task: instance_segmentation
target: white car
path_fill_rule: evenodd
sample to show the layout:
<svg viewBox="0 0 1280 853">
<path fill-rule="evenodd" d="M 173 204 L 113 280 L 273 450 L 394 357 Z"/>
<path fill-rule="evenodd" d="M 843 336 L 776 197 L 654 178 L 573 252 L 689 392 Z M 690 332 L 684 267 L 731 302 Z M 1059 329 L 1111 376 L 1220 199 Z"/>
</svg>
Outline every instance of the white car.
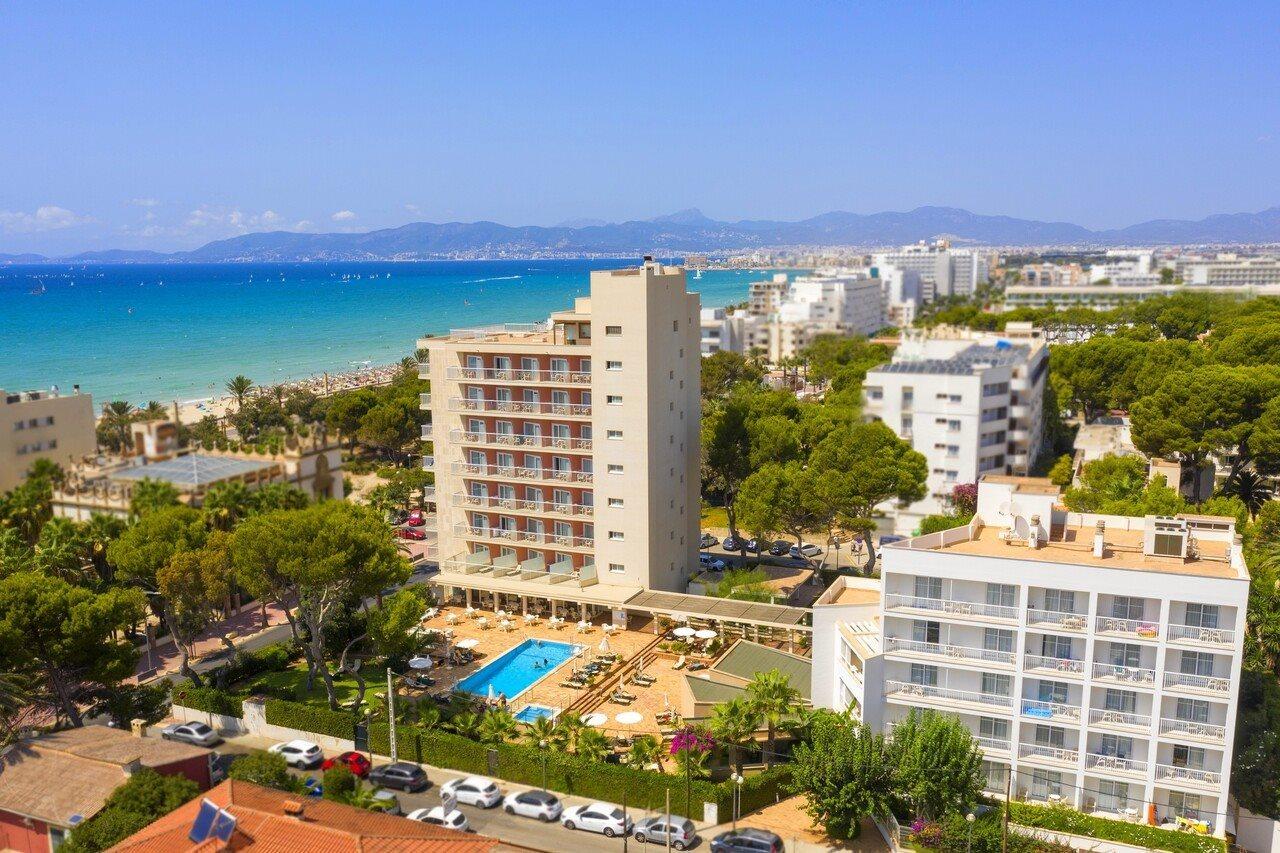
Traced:
<svg viewBox="0 0 1280 853">
<path fill-rule="evenodd" d="M 819 556 L 823 554 L 823 549 L 817 545 L 806 543 L 801 546 L 792 546 L 788 554 L 793 558 L 811 558 Z"/>
<path fill-rule="evenodd" d="M 495 781 L 486 777 L 472 776 L 451 780 L 443 784 L 440 789 L 441 796 L 452 795 L 459 803 L 489 808 L 496 806 L 502 800 L 502 795 Z"/>
<path fill-rule="evenodd" d="M 710 555 L 702 554 L 699 557 L 699 562 L 701 567 L 715 571 L 723 571 L 726 567 L 725 561 Z"/>
<path fill-rule="evenodd" d="M 214 729 L 201 722 L 176 723 L 165 727 L 161 731 L 161 737 L 166 740 L 181 741 L 195 745 L 208 747 L 217 745 L 223 740 Z"/>
<path fill-rule="evenodd" d="M 320 765 L 324 758 L 323 753 L 318 745 L 312 742 L 298 739 L 287 742 L 277 743 L 268 748 L 268 752 L 283 756 L 288 765 L 303 769 L 311 769 Z"/>
<path fill-rule="evenodd" d="M 514 814 L 537 819 L 544 822 L 548 822 L 559 818 L 563 810 L 563 804 L 553 793 L 536 789 L 522 792 L 513 792 L 504 799 L 504 811 L 509 814 Z"/>
<path fill-rule="evenodd" d="M 561 822 L 564 827 L 571 830 L 580 829 L 602 833 L 609 838 L 630 834 L 634 823 L 629 817 L 625 817 L 622 808 L 608 803 L 596 802 L 587 805 L 571 807 L 563 812 Z"/>
<path fill-rule="evenodd" d="M 442 805 L 428 809 L 424 808 L 415 810 L 405 816 L 409 819 L 463 832 L 470 831 L 469 824 L 464 814 L 459 809 L 454 809 L 446 814 Z"/>
</svg>

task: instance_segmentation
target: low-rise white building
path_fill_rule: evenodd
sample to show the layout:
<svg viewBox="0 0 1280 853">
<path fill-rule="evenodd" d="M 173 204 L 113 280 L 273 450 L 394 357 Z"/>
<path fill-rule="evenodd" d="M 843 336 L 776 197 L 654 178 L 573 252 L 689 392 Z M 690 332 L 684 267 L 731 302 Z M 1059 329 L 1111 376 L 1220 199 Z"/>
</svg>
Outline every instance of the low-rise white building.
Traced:
<svg viewBox="0 0 1280 853">
<path fill-rule="evenodd" d="M 930 708 L 957 716 L 979 740 L 989 791 L 1139 822 L 1163 823 L 1181 817 L 1203 822 L 1217 836 L 1227 831 L 1229 786 L 1249 580 L 1233 518 L 1199 516 L 1132 518 L 1071 513 L 1060 505 L 1058 489 L 1044 479 L 991 476 L 980 482 L 977 514 L 969 525 L 888 545 L 881 552 L 881 585 L 878 593 L 863 580 L 838 581 L 814 604 L 813 701 L 816 707 L 854 708 L 870 726 L 888 731 L 914 708 Z"/>
<path fill-rule="evenodd" d="M 931 244 L 922 242 L 891 251 L 872 254 L 873 267 L 879 268 L 890 266 L 917 273 L 921 277 L 923 301 L 928 302 L 942 297 L 970 295 L 989 280 L 989 262 L 986 254 L 978 250 L 953 249 L 947 241 L 941 240 Z"/>
</svg>

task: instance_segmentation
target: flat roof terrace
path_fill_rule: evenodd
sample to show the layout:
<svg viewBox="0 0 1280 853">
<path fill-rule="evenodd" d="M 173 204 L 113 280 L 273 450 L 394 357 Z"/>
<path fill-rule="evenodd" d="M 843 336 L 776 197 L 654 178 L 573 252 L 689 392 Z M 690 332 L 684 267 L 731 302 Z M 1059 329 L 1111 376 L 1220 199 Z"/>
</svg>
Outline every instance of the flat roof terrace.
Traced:
<svg viewBox="0 0 1280 853">
<path fill-rule="evenodd" d="M 109 472 L 108 479 L 136 481 L 147 479 L 167 482 L 183 491 L 194 491 L 218 482 L 236 479 L 274 467 L 275 463 L 269 460 L 256 460 L 196 453 L 190 453 L 162 461 L 133 466 Z"/>
</svg>

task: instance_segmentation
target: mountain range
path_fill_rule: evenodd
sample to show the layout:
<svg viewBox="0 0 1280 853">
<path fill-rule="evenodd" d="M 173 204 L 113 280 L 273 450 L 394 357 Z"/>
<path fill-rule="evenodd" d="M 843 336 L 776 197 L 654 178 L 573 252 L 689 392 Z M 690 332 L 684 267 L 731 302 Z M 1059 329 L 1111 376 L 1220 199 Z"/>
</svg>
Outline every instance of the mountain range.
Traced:
<svg viewBox="0 0 1280 853">
<path fill-rule="evenodd" d="M 891 246 L 945 237 L 960 245 L 1017 246 L 1081 246 L 1243 244 L 1280 243 L 1280 206 L 1253 213 L 1219 214 L 1196 220 L 1157 219 L 1117 229 L 1093 230 L 1075 224 L 976 214 L 960 208 L 928 206 L 909 211 L 868 214 L 830 212 L 799 221 L 743 220 L 732 222 L 712 220 L 693 208 L 650 219 L 611 223 L 585 219 L 571 220 L 555 226 L 508 226 L 489 221 L 440 223 L 419 222 L 361 233 L 303 233 L 279 231 L 247 234 L 212 242 L 193 250 L 168 253 L 139 250 L 106 250 L 55 258 L 32 254 L 0 255 L 0 263 L 80 262 L 121 263 L 310 261 L 315 260 L 404 260 L 457 258 L 510 258 L 560 256 L 629 256 L 643 254 L 720 253 L 744 249 L 813 246 Z"/>
</svg>

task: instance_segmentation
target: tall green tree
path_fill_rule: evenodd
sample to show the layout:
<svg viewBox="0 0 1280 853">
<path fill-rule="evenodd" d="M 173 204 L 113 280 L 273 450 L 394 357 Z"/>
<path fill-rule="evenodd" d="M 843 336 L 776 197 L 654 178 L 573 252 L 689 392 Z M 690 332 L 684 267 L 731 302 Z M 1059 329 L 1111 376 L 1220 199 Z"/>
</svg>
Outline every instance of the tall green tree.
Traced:
<svg viewBox="0 0 1280 853">
<path fill-rule="evenodd" d="M 883 736 L 872 732 L 870 728 L 846 713 L 823 711 L 815 717 L 808 740 L 797 745 L 793 757 L 790 789 L 806 798 L 806 812 L 834 838 L 857 838 L 862 820 L 889 815 L 896 801 L 895 767 L 891 750 Z"/>
<path fill-rule="evenodd" d="M 753 745 L 757 731 L 761 728 L 764 718 L 759 708 L 745 697 L 736 697 L 714 707 L 709 722 L 710 731 L 717 742 L 727 746 L 730 751 L 730 761 L 737 773 L 742 774 L 743 750 Z"/>
<path fill-rule="evenodd" d="M 243 375 L 238 375 L 226 383 L 225 388 L 228 393 L 234 400 L 236 404 L 237 411 L 243 408 L 246 400 L 251 390 L 255 387 L 253 381 Z"/>
<path fill-rule="evenodd" d="M 798 713 L 801 707 L 801 692 L 791 684 L 789 677 L 775 670 L 765 672 L 757 672 L 746 688 L 746 698 L 750 705 L 764 720 L 767 731 L 767 743 L 766 766 L 771 768 L 775 760 L 776 734 L 777 730 L 787 718 Z"/>
<path fill-rule="evenodd" d="M 912 806 L 915 814 L 937 819 L 952 811 L 967 813 L 977 803 L 983 790 L 982 755 L 969 729 L 955 717 L 928 710 L 912 709 L 906 718 L 894 725 L 892 739 L 892 760 L 899 790 Z"/>
<path fill-rule="evenodd" d="M 130 511 L 131 517 L 136 519 L 158 510 L 176 506 L 180 503 L 178 490 L 170 482 L 147 478 L 143 479 L 133 484 L 131 492 Z"/>
<path fill-rule="evenodd" d="M 722 400 L 738 385 L 744 383 L 754 386 L 760 386 L 764 376 L 764 370 L 756 361 L 738 353 L 727 351 L 720 351 L 701 360 L 701 395 L 704 401 Z"/>
<path fill-rule="evenodd" d="M 202 508 L 214 527 L 224 531 L 232 529 L 238 522 L 252 512 L 255 504 L 255 496 L 242 481 L 227 481 L 212 485 L 206 492 L 202 504 Z"/>
</svg>

